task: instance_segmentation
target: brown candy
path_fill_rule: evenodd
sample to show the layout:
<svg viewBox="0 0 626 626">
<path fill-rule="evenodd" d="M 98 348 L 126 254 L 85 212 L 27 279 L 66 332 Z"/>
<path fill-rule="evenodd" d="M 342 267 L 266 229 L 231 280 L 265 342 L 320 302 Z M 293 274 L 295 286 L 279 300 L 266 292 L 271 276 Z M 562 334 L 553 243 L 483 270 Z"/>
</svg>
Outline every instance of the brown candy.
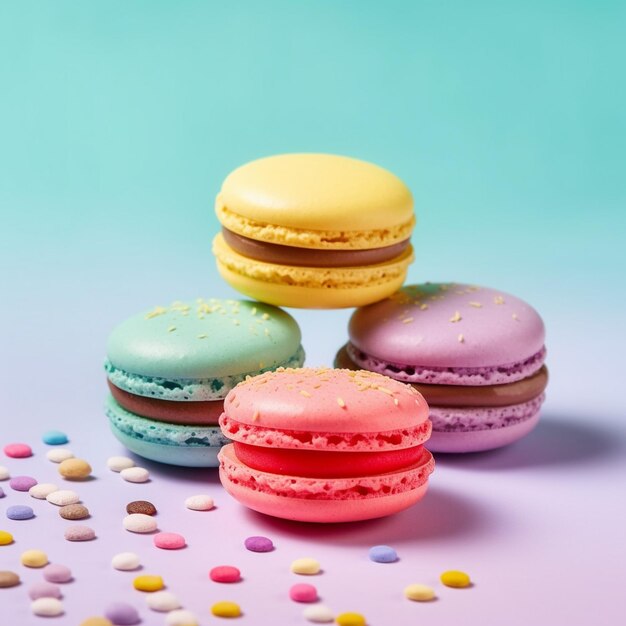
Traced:
<svg viewBox="0 0 626 626">
<path fill-rule="evenodd" d="M 16 585 L 20 584 L 20 580 L 19 576 L 15 573 L 11 571 L 0 571 L 0 588 L 4 588 L 16 586 Z"/>
<path fill-rule="evenodd" d="M 138 501 L 134 501 L 127 504 L 126 508 L 127 514 L 143 514 L 152 516 L 157 513 L 157 509 L 151 502 L 147 501 L 140 500 Z"/>
<path fill-rule="evenodd" d="M 63 506 L 59 509 L 59 513 L 62 518 L 69 520 L 77 520 L 84 519 L 90 516 L 89 510 L 84 505 L 80 504 L 72 504 Z"/>
</svg>

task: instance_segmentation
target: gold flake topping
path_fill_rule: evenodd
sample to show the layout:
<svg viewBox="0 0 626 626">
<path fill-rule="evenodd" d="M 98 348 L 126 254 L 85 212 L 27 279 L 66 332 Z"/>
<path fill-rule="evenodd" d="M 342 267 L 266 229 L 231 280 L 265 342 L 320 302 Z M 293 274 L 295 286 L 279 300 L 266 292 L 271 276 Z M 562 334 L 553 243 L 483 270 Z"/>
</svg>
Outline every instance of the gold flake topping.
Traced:
<svg viewBox="0 0 626 626">
<path fill-rule="evenodd" d="M 402 320 L 403 325 L 404 324 L 412 323 L 414 319 L 413 317 L 408 317 Z"/>
<path fill-rule="evenodd" d="M 482 304 L 479 302 L 474 301 L 470 301 L 468 304 L 473 307 L 476 308 L 482 308 Z"/>
<path fill-rule="evenodd" d="M 499 295 L 495 296 L 494 297 L 494 302 L 496 305 L 500 305 L 505 304 L 505 300 L 504 300 L 503 296 Z"/>
<path fill-rule="evenodd" d="M 464 336 L 463 334 L 459 334 L 458 337 L 458 342 L 460 343 L 464 343 Z"/>
<path fill-rule="evenodd" d="M 341 408 L 345 408 L 346 405 L 344 401 L 341 397 L 337 397 L 336 399 L 337 403 Z"/>
<path fill-rule="evenodd" d="M 156 306 L 152 311 L 145 315 L 145 319 L 151 319 L 160 315 L 164 315 L 167 311 L 166 307 Z"/>
<path fill-rule="evenodd" d="M 176 330 L 176 326 L 169 326 L 167 330 L 168 332 L 172 332 Z"/>
<path fill-rule="evenodd" d="M 460 312 L 458 311 L 456 311 L 453 316 L 449 319 L 450 322 L 455 323 L 461 321 L 462 318 Z"/>
<path fill-rule="evenodd" d="M 300 394 L 305 397 L 309 398 L 312 397 L 310 393 L 308 391 L 304 390 L 300 390 Z"/>
</svg>

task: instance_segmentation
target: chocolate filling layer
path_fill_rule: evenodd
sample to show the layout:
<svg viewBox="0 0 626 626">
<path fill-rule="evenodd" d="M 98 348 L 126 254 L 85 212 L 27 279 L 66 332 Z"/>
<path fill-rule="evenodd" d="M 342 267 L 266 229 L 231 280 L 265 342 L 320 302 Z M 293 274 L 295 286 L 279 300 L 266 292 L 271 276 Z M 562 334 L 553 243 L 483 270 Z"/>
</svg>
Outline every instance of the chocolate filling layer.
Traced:
<svg viewBox="0 0 626 626">
<path fill-rule="evenodd" d="M 222 234 L 227 244 L 234 250 L 244 256 L 264 262 L 285 265 L 294 265 L 308 267 L 352 267 L 379 264 L 397 257 L 408 247 L 409 243 L 408 239 L 386 247 L 364 250 L 323 250 L 294 247 L 259 241 L 245 237 L 222 227 Z"/>
<path fill-rule="evenodd" d="M 546 367 L 542 366 L 536 373 L 529 377 L 516 382 L 506 384 L 477 386 L 447 385 L 441 385 L 410 383 L 413 387 L 423 395 L 429 405 L 434 406 L 457 407 L 497 407 L 523 403 L 529 401 L 538 396 L 545 390 L 548 380 L 548 372 Z M 344 345 L 337 354 L 335 360 L 335 367 L 355 370 L 361 369 L 350 358 Z"/>
<path fill-rule="evenodd" d="M 134 414 L 159 421 L 185 425 L 216 425 L 223 410 L 223 400 L 207 401 L 176 401 L 153 398 L 132 394 L 117 387 L 108 380 L 108 386 L 114 398 L 120 406 Z"/>
</svg>

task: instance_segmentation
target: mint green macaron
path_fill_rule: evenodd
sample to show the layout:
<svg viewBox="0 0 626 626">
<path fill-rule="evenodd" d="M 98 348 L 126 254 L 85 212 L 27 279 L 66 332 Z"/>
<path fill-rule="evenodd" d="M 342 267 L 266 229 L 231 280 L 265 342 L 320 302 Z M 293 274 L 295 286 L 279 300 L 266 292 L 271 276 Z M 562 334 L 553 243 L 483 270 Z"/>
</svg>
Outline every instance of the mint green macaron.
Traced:
<svg viewBox="0 0 626 626">
<path fill-rule="evenodd" d="M 246 300 L 199 299 L 186 302 L 177 301 L 168 306 L 157 306 L 129 318 L 113 329 L 108 341 L 105 368 L 112 397 L 108 398 L 106 411 L 113 433 L 127 447 L 141 456 L 166 463 L 197 466 L 217 466 L 216 453 L 224 442 L 217 423 L 226 394 L 247 377 L 284 367 L 300 367 L 304 361 L 300 330 L 296 322 L 288 313 L 274 306 Z"/>
</svg>

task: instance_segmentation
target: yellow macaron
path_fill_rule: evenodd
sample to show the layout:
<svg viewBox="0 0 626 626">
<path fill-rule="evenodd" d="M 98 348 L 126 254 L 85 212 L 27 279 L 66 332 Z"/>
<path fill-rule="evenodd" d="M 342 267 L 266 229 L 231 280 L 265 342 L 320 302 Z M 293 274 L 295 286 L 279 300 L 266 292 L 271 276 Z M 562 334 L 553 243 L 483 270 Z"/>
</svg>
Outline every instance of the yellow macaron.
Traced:
<svg viewBox="0 0 626 626">
<path fill-rule="evenodd" d="M 225 180 L 216 201 L 216 212 L 223 229 L 214 240 L 213 249 L 221 275 L 240 292 L 270 304 L 308 308 L 331 308 L 360 306 L 385 298 L 401 286 L 413 257 L 410 239 L 415 220 L 411 193 L 403 182 L 389 171 L 370 163 L 347 157 L 323 154 L 288 154 L 259 159 L 236 169 Z"/>
</svg>

